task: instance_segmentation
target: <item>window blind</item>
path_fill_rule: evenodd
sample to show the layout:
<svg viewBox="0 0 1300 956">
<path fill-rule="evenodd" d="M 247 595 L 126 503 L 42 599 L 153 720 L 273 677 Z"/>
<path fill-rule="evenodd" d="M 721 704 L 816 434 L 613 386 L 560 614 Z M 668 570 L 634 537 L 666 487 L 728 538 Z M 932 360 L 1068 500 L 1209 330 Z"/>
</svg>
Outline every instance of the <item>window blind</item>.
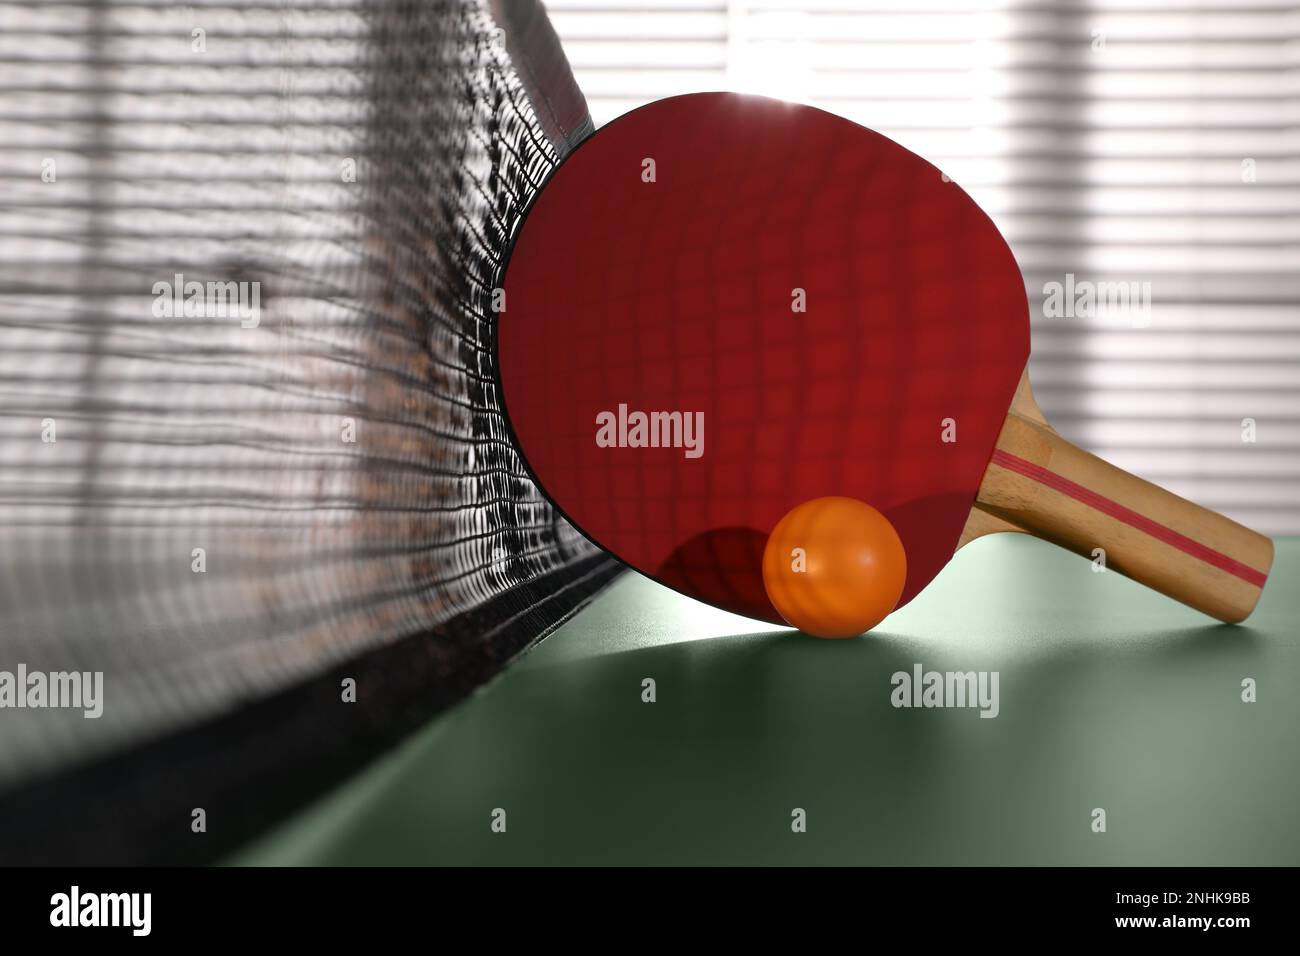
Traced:
<svg viewBox="0 0 1300 956">
<path fill-rule="evenodd" d="M 554 0 L 547 4 L 598 125 L 655 98 L 696 90 L 731 89 L 808 102 L 882 132 L 931 161 L 971 193 L 1009 239 L 1025 276 L 1034 334 L 1030 374 L 1045 413 L 1066 437 L 1125 468 L 1270 534 L 1300 534 L 1300 8 L 1280 0 L 1062 0 L 1054 3 L 887 0 L 593 2 Z"/>
</svg>

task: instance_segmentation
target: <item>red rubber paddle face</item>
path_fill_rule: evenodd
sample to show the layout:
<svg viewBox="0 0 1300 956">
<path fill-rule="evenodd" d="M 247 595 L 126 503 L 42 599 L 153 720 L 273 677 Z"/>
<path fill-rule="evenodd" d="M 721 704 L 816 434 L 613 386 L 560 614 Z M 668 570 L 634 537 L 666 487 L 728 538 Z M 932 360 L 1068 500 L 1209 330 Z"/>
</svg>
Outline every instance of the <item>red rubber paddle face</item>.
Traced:
<svg viewBox="0 0 1300 956">
<path fill-rule="evenodd" d="M 638 570 L 709 604 L 780 624 L 762 586 L 761 559 L 766 536 L 790 507 L 813 498 L 838 494 L 866 501 L 890 518 L 906 548 L 908 575 L 900 606 L 916 595 L 951 558 L 1029 354 L 1028 309 L 1022 275 L 998 230 L 966 194 L 923 159 L 872 131 L 817 109 L 733 94 L 710 93 L 664 99 L 619 118 L 583 143 L 555 172 L 524 219 L 508 261 L 497 342 L 503 401 L 520 449 L 543 490 L 584 534 Z"/>
</svg>

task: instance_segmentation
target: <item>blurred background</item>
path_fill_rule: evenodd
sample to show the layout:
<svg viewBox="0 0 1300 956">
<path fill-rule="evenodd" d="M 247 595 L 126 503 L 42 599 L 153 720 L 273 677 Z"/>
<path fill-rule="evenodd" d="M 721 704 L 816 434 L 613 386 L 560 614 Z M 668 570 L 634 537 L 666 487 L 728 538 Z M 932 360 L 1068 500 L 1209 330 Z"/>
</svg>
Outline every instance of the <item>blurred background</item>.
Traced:
<svg viewBox="0 0 1300 956">
<path fill-rule="evenodd" d="M 1300 7 L 1286 0 L 742 0 L 552 1 L 547 4 L 597 125 L 655 98 L 696 90 L 731 89 L 808 102 L 882 132 L 937 165 L 971 193 L 1008 239 L 1025 274 L 1033 320 L 1031 379 L 1048 419 L 1070 439 L 1108 460 L 1268 534 L 1300 534 Z M 1150 290 L 1147 315 L 1114 309 L 1047 317 L 1042 307 L 1047 283 L 1066 285 L 1133 282 Z M 1255 420 L 1254 441 L 1243 441 L 1243 419 Z"/>
</svg>

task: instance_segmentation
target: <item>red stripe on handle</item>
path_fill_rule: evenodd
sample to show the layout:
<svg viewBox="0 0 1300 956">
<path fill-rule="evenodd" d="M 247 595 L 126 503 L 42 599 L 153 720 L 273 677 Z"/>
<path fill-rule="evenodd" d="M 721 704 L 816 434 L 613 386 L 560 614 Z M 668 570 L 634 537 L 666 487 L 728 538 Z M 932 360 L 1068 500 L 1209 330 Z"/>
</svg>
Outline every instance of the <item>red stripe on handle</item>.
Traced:
<svg viewBox="0 0 1300 956">
<path fill-rule="evenodd" d="M 1029 461 L 999 449 L 995 449 L 991 461 L 999 466 L 1045 485 L 1211 565 L 1236 576 L 1256 587 L 1263 588 L 1267 575 L 1101 495 Z"/>
</svg>

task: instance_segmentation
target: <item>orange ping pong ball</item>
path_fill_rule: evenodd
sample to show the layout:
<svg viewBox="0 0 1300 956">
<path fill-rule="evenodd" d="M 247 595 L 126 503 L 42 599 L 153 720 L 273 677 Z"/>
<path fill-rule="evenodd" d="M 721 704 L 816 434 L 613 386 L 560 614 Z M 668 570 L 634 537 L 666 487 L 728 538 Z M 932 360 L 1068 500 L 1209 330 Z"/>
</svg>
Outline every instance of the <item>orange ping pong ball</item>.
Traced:
<svg viewBox="0 0 1300 956">
<path fill-rule="evenodd" d="M 792 509 L 775 526 L 765 546 L 762 569 L 765 588 L 772 605 L 789 624 L 810 635 L 825 638 L 844 638 L 858 635 L 874 627 L 894 609 L 902 593 L 906 576 L 906 556 L 900 537 L 888 519 L 871 505 L 849 497 L 829 496 L 806 501 Z"/>
</svg>

